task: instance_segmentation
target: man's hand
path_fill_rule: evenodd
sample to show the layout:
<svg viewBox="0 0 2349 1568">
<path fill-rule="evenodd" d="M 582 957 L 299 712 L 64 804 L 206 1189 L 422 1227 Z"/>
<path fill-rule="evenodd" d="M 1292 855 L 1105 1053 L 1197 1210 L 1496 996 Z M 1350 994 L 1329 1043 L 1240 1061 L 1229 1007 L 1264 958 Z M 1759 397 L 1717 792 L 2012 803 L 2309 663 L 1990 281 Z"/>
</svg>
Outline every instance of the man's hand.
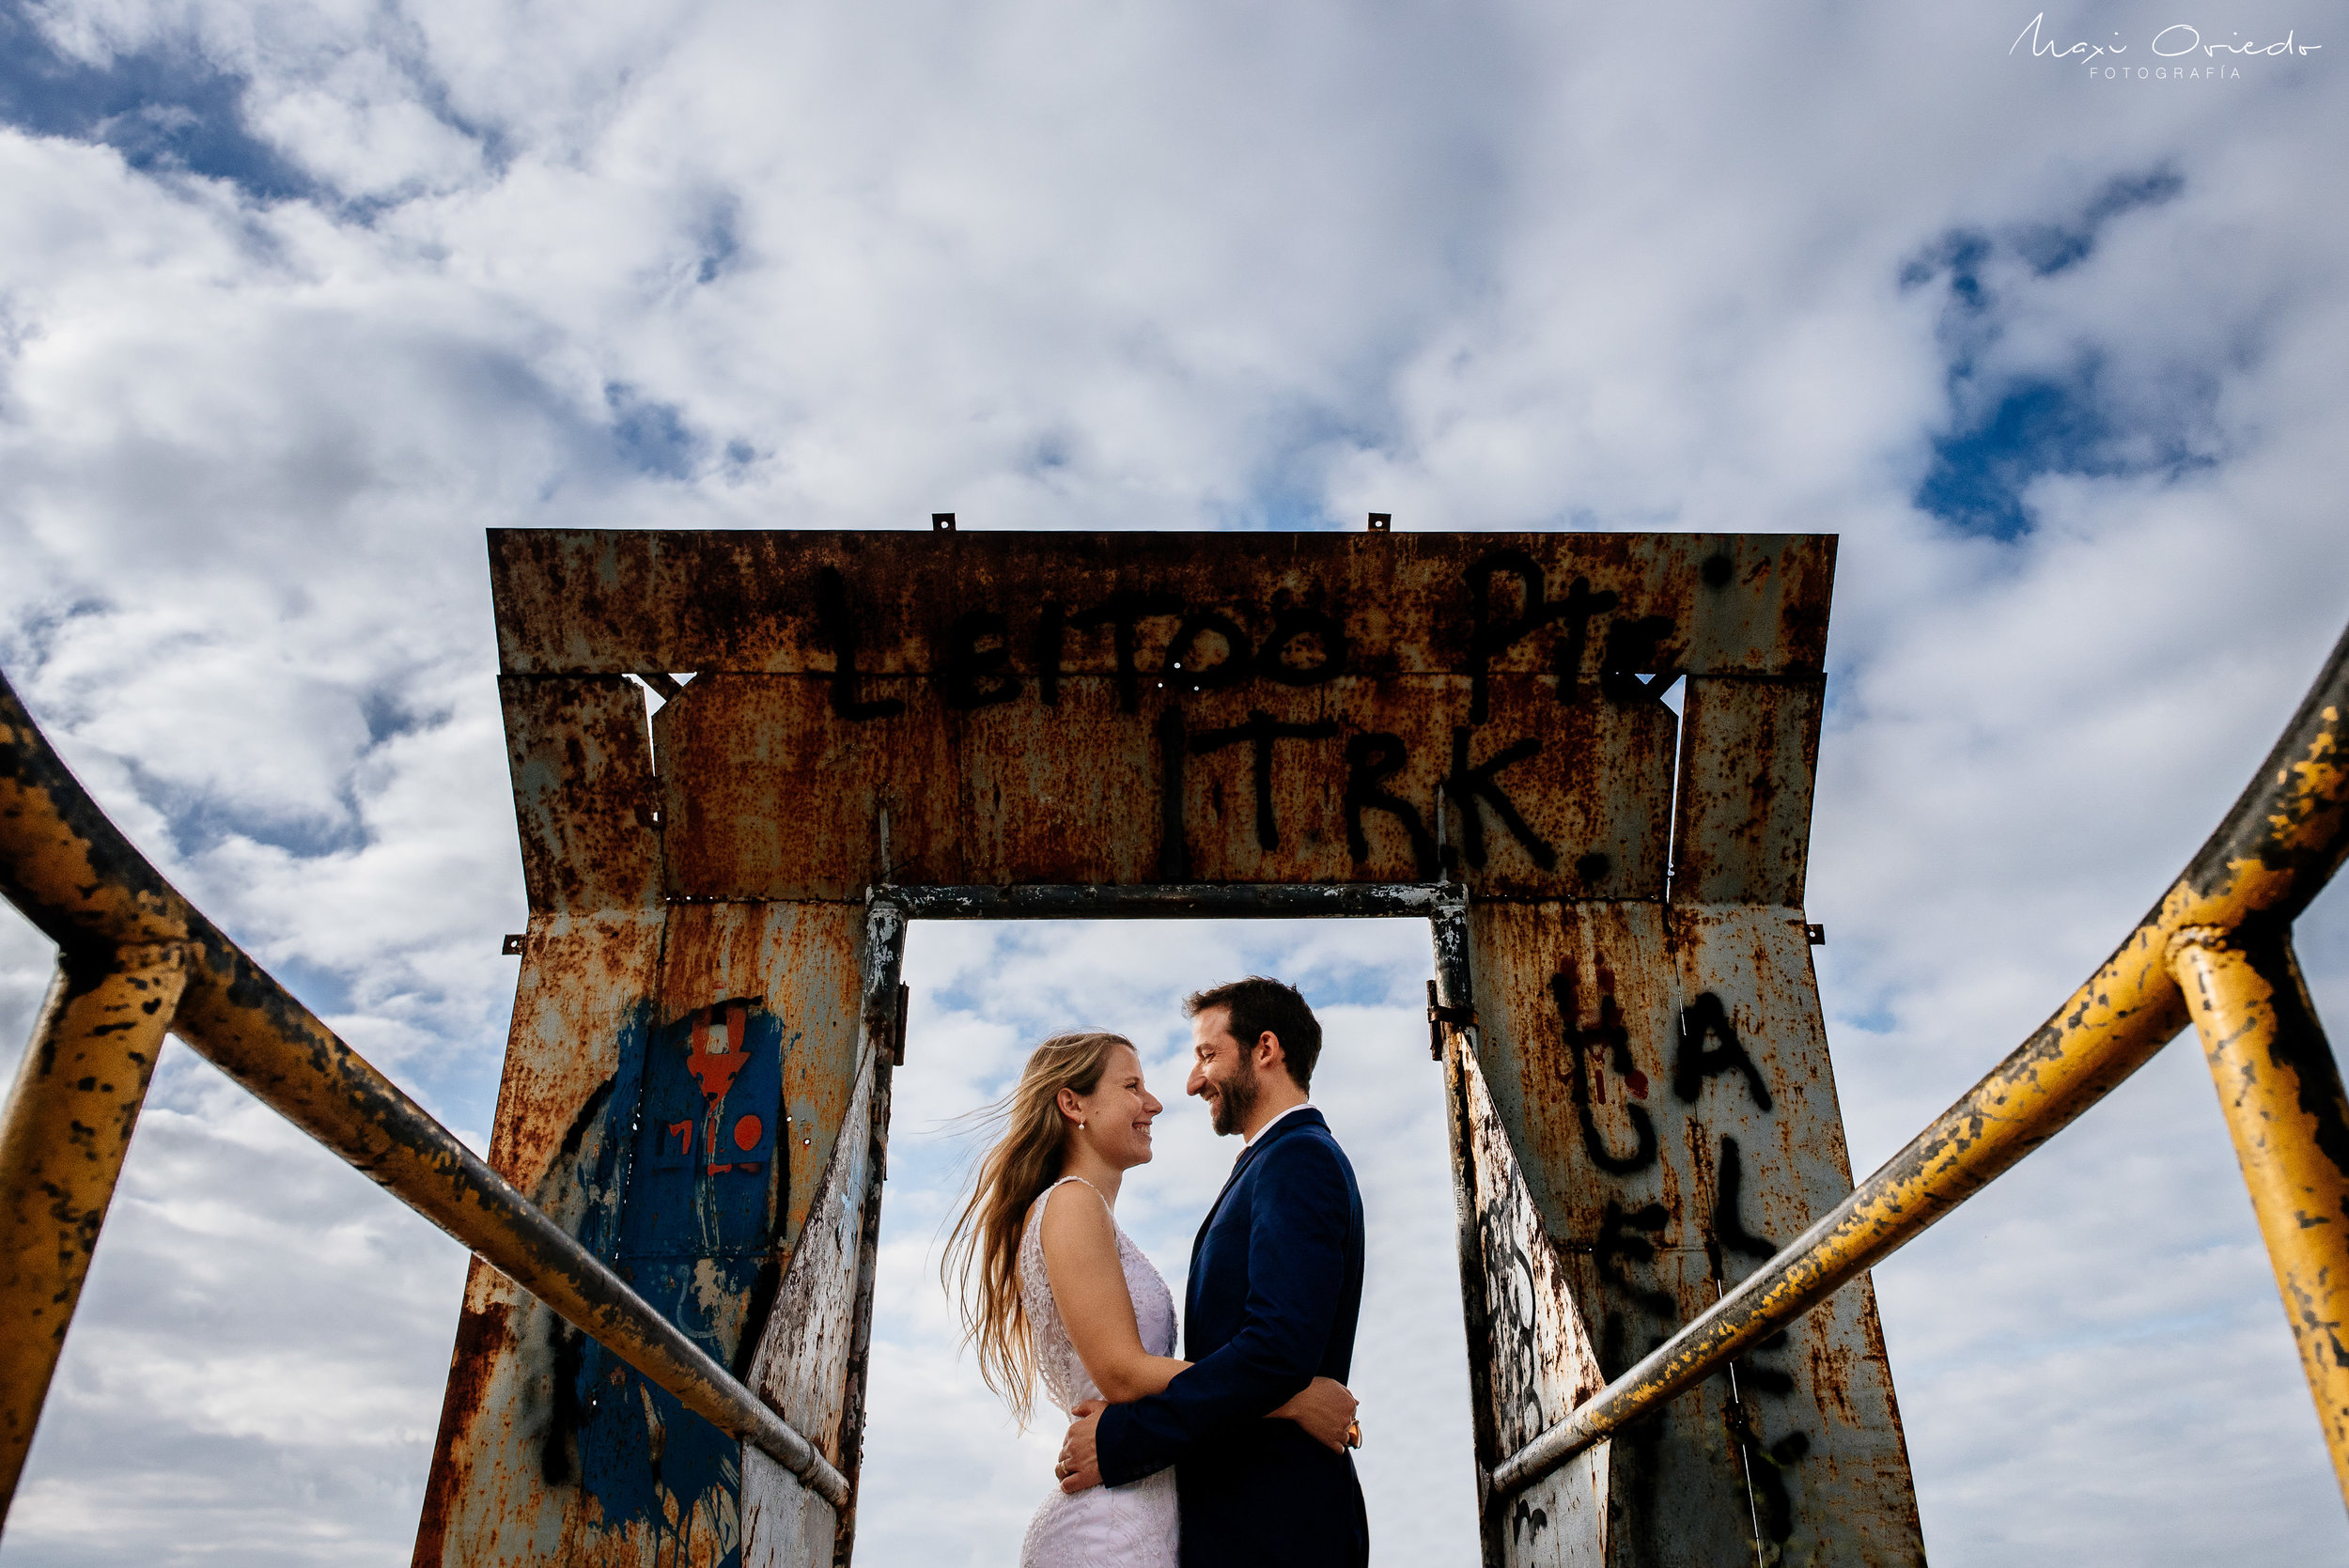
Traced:
<svg viewBox="0 0 2349 1568">
<path fill-rule="evenodd" d="M 1108 1406 L 1104 1400 L 1087 1400 L 1078 1405 L 1070 1413 L 1076 1418 L 1067 1431 L 1056 1467 L 1061 1491 L 1072 1495 L 1102 1484 L 1096 1444 L 1096 1436 L 1100 1412 Z"/>
<path fill-rule="evenodd" d="M 1349 1446 L 1359 1446 L 1358 1402 L 1346 1387 L 1328 1377 L 1316 1376 L 1305 1389 L 1270 1413 L 1270 1419 L 1289 1419 L 1334 1452 L 1344 1453 Z"/>
</svg>

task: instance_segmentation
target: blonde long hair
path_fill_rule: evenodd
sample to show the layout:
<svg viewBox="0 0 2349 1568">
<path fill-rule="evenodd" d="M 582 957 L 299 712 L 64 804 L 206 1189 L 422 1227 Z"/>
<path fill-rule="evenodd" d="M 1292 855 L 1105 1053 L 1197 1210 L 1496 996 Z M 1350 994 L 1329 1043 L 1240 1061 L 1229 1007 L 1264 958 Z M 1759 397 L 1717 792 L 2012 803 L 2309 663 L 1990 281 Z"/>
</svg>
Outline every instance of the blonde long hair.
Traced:
<svg viewBox="0 0 2349 1568">
<path fill-rule="evenodd" d="M 1024 1430 L 1033 1406 L 1034 1363 L 1019 1274 L 1019 1254 L 1030 1206 L 1064 1172 L 1069 1134 L 1056 1099 L 1062 1088 L 1087 1096 L 1097 1089 L 1115 1048 L 1134 1048 L 1128 1039 L 1105 1032 L 1062 1033 L 1043 1041 L 1033 1052 L 1015 1089 L 980 1114 L 1004 1129 L 977 1165 L 972 1188 L 949 1235 L 941 1269 L 941 1281 L 958 1301 L 967 1344 L 976 1343 L 979 1373 L 988 1388 L 1005 1399 Z"/>
</svg>

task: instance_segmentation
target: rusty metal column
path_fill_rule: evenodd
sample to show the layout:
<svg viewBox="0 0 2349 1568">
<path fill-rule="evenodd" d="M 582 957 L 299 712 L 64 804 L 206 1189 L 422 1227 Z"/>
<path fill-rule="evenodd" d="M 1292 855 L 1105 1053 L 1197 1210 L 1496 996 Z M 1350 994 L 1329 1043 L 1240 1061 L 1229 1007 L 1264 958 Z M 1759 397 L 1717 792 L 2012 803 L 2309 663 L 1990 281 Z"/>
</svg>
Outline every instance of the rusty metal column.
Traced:
<svg viewBox="0 0 2349 1568">
<path fill-rule="evenodd" d="M 873 1064 L 867 1160 L 839 1448 L 842 1469 L 851 1489 L 847 1505 L 839 1511 L 834 1562 L 845 1566 L 851 1559 L 857 1523 L 858 1487 L 861 1478 L 882 1188 L 886 1178 L 894 1070 L 906 1043 L 908 995 L 901 979 L 907 934 L 905 911 L 885 900 L 875 899 L 869 914 L 864 955 L 863 1034 Z"/>
<path fill-rule="evenodd" d="M 186 951 L 177 942 L 64 953 L 0 1125 L 0 1523 L 13 1497 L 162 1045 L 187 979 Z"/>
<path fill-rule="evenodd" d="M 2344 1322 L 2349 1322 L 2349 1100 L 2290 946 L 2288 934 L 2280 930 L 2249 939 L 2211 926 L 2180 931 L 2167 955 L 2198 1029 L 2278 1281 L 2339 1482 L 2349 1498 L 2349 1354 L 2343 1351 Z"/>
<path fill-rule="evenodd" d="M 1489 1467 L 1501 1461 L 1487 1390 L 1490 1380 L 1489 1311 L 1474 1166 L 1475 1151 L 1469 1079 L 1471 1068 L 1473 1003 L 1464 890 L 1449 889 L 1430 917 L 1435 961 L 1430 1010 L 1431 1045 L 1443 1064 L 1446 1092 L 1446 1125 L 1455 1191 L 1456 1234 L 1469 1370 L 1481 1543 L 1484 1568 L 1499 1568 L 1502 1559 L 1500 1529 L 1488 1517 L 1496 1502 L 1486 1482 Z"/>
</svg>

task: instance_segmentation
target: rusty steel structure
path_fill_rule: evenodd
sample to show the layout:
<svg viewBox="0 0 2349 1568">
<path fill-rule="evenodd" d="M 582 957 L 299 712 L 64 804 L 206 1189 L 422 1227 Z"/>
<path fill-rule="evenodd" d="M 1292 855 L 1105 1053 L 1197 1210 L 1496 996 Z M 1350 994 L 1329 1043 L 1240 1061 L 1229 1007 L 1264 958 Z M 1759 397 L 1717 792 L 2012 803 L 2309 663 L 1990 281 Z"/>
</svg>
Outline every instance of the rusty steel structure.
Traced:
<svg viewBox="0 0 2349 1568">
<path fill-rule="evenodd" d="M 16 1474 L 165 1028 L 474 1250 L 414 1560 L 452 1568 L 539 1561 L 804 1568 L 850 1560 L 893 1079 L 905 1065 L 904 933 L 913 919 L 1340 915 L 1426 919 L 1434 944 L 1428 1017 L 1449 1115 L 1484 1561 L 1502 1565 L 1921 1562 L 1921 1532 L 1867 1269 L 2062 1127 L 2191 1021 L 2200 1026 L 2337 1464 L 2349 1452 L 2349 1361 L 2337 1338 L 2349 1264 L 2349 1107 L 2290 953 L 2289 925 L 2349 847 L 2348 642 L 2232 816 L 2120 952 L 2051 1021 L 1883 1170 L 1854 1189 L 1812 966 L 1803 891 L 1835 542 L 1798 536 L 1396 535 L 1351 536 L 492 532 L 490 541 L 505 714 L 531 912 L 490 1156 L 479 1161 L 316 1021 L 165 884 L 79 791 L 11 694 L 0 693 L 0 887 L 60 944 L 59 981 L 0 1128 L 11 1271 L 0 1282 L 8 1475 Z"/>
</svg>

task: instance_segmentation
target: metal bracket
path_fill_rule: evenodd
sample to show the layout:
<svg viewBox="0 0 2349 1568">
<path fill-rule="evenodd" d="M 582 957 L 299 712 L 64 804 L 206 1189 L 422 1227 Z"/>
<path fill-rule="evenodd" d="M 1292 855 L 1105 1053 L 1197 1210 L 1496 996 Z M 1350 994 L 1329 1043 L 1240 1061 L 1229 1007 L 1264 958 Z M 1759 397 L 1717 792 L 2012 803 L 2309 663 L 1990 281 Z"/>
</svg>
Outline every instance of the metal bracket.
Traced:
<svg viewBox="0 0 2349 1568">
<path fill-rule="evenodd" d="M 897 986 L 895 1014 L 893 1026 L 892 1066 L 903 1066 L 906 1059 L 906 1046 L 910 1002 L 910 986 L 901 982 Z"/>
<path fill-rule="evenodd" d="M 1392 513 L 1373 512 L 1368 514 L 1367 529 L 1371 532 L 1390 532 L 1392 525 Z"/>
<path fill-rule="evenodd" d="M 956 514 L 949 512 L 935 512 L 930 516 L 934 532 L 957 532 Z"/>
<path fill-rule="evenodd" d="M 504 935 L 501 952 L 503 955 L 521 955 L 524 954 L 525 934 L 516 933 Z"/>
<path fill-rule="evenodd" d="M 1430 1028 L 1430 1051 L 1432 1060 L 1442 1061 L 1445 1030 L 1449 1028 L 1463 1031 L 1475 1027 L 1478 1016 L 1473 1008 L 1450 1008 L 1439 1004 L 1436 982 L 1432 979 L 1427 982 L 1427 1017 Z"/>
<path fill-rule="evenodd" d="M 1812 946 L 1824 946 L 1827 940 L 1826 929 L 1823 924 L 1806 924 L 1805 928 L 1808 944 Z"/>
</svg>

